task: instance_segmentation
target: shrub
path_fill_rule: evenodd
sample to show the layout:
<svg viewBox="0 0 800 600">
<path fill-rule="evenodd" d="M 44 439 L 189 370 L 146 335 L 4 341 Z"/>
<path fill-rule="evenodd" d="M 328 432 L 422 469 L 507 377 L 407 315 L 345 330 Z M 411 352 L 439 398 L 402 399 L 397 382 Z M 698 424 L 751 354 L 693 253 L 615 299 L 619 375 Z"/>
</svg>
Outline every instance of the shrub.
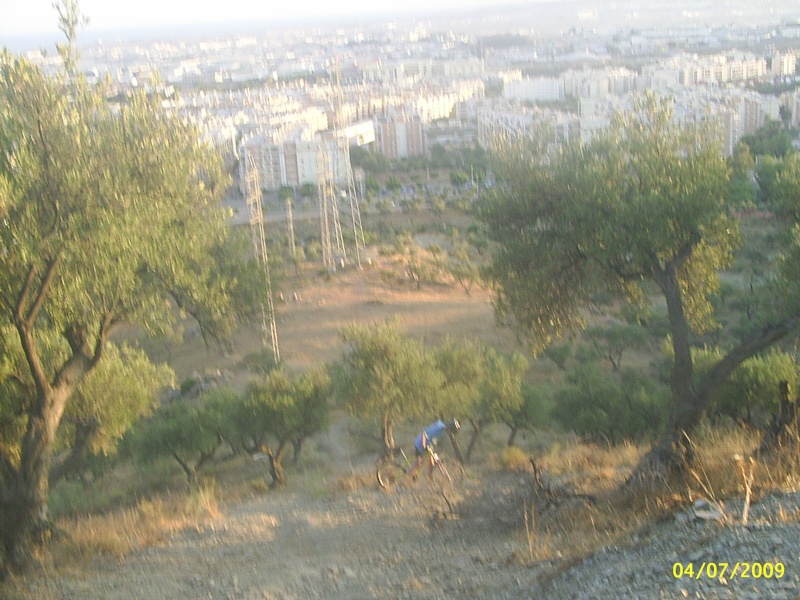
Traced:
<svg viewBox="0 0 800 600">
<path fill-rule="evenodd" d="M 637 371 L 625 370 L 618 377 L 603 373 L 596 363 L 589 363 L 568 371 L 566 384 L 557 390 L 553 416 L 561 426 L 591 440 L 615 444 L 628 440 L 636 440 L 658 433 L 665 423 L 669 392 L 668 387 Z"/>
<path fill-rule="evenodd" d="M 527 453 L 517 446 L 508 446 L 502 452 L 500 458 L 500 465 L 503 470 L 506 471 L 516 472 L 527 471 L 531 469 L 530 457 Z"/>
</svg>

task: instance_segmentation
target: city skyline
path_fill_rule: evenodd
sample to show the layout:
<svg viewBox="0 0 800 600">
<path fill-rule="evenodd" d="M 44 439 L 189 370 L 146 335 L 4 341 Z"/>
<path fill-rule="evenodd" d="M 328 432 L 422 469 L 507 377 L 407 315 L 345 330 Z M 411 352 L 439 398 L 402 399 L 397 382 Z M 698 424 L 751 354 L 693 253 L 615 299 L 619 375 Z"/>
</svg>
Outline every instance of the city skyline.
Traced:
<svg viewBox="0 0 800 600">
<path fill-rule="evenodd" d="M 132 30 L 150 27 L 159 28 L 174 26 L 213 25 L 278 22 L 289 20 L 329 19 L 334 17 L 351 18 L 392 15 L 428 14 L 432 12 L 485 7 L 496 4 L 489 0 L 409 0 L 377 4 L 370 0 L 343 0 L 333 3 L 322 0 L 298 0 L 286 3 L 265 3 L 252 0 L 229 0 L 225 2 L 191 2 L 187 0 L 172 0 L 166 3 L 153 0 L 141 0 L 135 3 L 112 3 L 101 0 L 83 0 L 79 2 L 80 11 L 90 20 L 84 32 L 90 34 L 112 30 Z M 57 15 L 52 0 L 30 0 L 24 3 L 4 3 L 0 25 L 0 39 L 28 35 L 58 34 Z M 557 3 L 562 0 L 525 0 L 527 4 L 546 2 Z M 520 0 L 506 4 L 524 4 Z"/>
</svg>

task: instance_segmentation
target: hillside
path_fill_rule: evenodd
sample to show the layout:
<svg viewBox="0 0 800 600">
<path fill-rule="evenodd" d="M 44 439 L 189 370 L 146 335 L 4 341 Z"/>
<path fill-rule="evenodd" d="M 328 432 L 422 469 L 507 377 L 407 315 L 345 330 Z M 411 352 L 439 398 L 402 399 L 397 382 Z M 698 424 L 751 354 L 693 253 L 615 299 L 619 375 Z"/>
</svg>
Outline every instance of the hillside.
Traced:
<svg viewBox="0 0 800 600">
<path fill-rule="evenodd" d="M 742 504 L 733 500 L 724 507 L 720 519 L 697 518 L 691 502 L 704 492 L 701 485 L 678 489 L 667 507 L 663 496 L 651 497 L 648 509 L 626 511 L 617 490 L 641 454 L 640 448 L 624 447 L 613 460 L 598 448 L 575 446 L 563 435 L 553 451 L 542 434 L 521 436 L 520 445 L 545 468 L 553 467 L 545 491 L 553 490 L 552 502 L 541 503 L 532 471 L 524 464 L 511 470 L 502 468 L 501 452 L 507 432 L 500 425 L 488 435 L 476 464 L 469 465 L 465 485 L 445 498 L 427 488 L 384 493 L 374 483 L 375 448 L 354 434 L 359 424 L 338 412 L 331 429 L 311 439 L 299 465 L 288 467 L 289 489 L 267 491 L 265 465 L 242 457 L 225 457 L 214 469 L 216 499 L 207 514 L 179 527 L 165 528 L 161 536 L 117 557 L 113 551 L 81 558 L 82 547 L 58 540 L 55 551 L 72 555 L 60 567 L 58 554 L 44 560 L 45 568 L 5 586 L 9 598 L 23 600 L 209 598 L 217 599 L 394 598 L 676 598 L 798 598 L 800 496 L 796 494 L 757 494 L 749 525 L 741 525 Z M 343 349 L 336 332 L 347 322 L 369 323 L 396 316 L 409 334 L 435 343 L 446 335 L 477 337 L 508 349 L 517 347 L 511 332 L 497 329 L 487 293 L 427 284 L 421 290 L 386 282 L 382 267 L 344 270 L 327 279 L 285 280 L 277 292 L 277 320 L 283 361 L 295 369 L 339 357 Z M 169 346 L 143 343 L 155 358 L 170 361 L 181 380 L 195 373 L 225 372 L 239 385 L 248 380 L 242 359 L 263 347 L 259 330 L 240 331 L 232 353 L 206 349 L 190 331 L 185 337 L 191 343 Z M 672 567 L 692 561 L 782 563 L 785 572 L 782 578 L 674 578 Z M 149 503 L 140 500 L 122 519 L 147 519 Z M 84 527 L 102 530 L 109 522 L 87 520 Z M 398 438 L 407 443 L 415 429 L 403 427 Z M 97 489 L 115 482 L 99 480 Z"/>
</svg>

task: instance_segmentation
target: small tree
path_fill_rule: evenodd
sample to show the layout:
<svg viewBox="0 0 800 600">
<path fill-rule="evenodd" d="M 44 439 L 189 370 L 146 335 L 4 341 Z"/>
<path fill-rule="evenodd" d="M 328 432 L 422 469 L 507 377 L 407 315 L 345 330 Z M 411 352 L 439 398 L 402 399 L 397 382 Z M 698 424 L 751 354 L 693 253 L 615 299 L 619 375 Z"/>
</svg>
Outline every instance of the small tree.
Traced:
<svg viewBox="0 0 800 600">
<path fill-rule="evenodd" d="M 333 389 L 330 375 L 326 367 L 318 367 L 308 371 L 293 382 L 293 394 L 298 415 L 297 425 L 292 440 L 294 451 L 293 459 L 296 465 L 299 459 L 303 442 L 309 437 L 325 429 L 328 425 L 330 410 L 330 400 Z"/>
<path fill-rule="evenodd" d="M 522 389 L 522 396 L 523 400 L 519 407 L 508 412 L 505 422 L 511 430 L 507 443 L 508 447 L 513 445 L 519 432 L 525 430 L 530 431 L 536 428 L 548 427 L 551 421 L 552 401 L 553 392 L 550 386 L 523 384 Z"/>
<path fill-rule="evenodd" d="M 486 363 L 483 348 L 476 343 L 465 340 L 459 341 L 448 338 L 431 352 L 436 366 L 443 376 L 443 386 L 437 396 L 436 406 L 438 415 L 445 421 L 453 418 L 464 419 L 474 414 L 480 399 L 480 385 L 485 376 Z M 447 430 L 457 458 L 463 465 L 465 459 L 456 435 Z"/>
<path fill-rule="evenodd" d="M 283 370 L 273 370 L 263 381 L 249 383 L 243 405 L 243 420 L 248 423 L 247 430 L 253 443 L 253 449 L 258 449 L 266 455 L 269 461 L 270 474 L 272 478 L 272 487 L 285 486 L 286 482 L 282 465 L 286 450 L 298 426 L 299 417 L 295 401 L 292 395 L 291 381 Z"/>
<path fill-rule="evenodd" d="M 593 327 L 586 330 L 585 334 L 599 355 L 608 360 L 614 371 L 618 371 L 621 365 L 622 357 L 626 350 L 635 350 L 642 349 L 646 346 L 648 339 L 647 332 L 641 327 L 637 325 L 618 323 L 603 327 Z"/>
<path fill-rule="evenodd" d="M 469 461 L 480 436 L 488 424 L 494 422 L 508 422 L 512 420 L 512 414 L 519 410 L 523 403 L 522 388 L 524 376 L 529 367 L 528 361 L 521 355 L 516 353 L 510 356 L 504 356 L 491 348 L 485 348 L 484 353 L 485 368 L 483 377 L 479 385 L 479 397 L 471 412 L 467 417 L 472 427 L 472 435 L 469 442 L 465 458 Z"/>
<path fill-rule="evenodd" d="M 224 414 L 221 410 L 220 398 L 215 394 L 210 394 L 190 403 L 181 399 L 164 404 L 134 435 L 133 444 L 137 458 L 144 463 L 150 463 L 161 457 L 171 456 L 180 466 L 190 485 L 196 484 L 198 473 L 210 462 L 223 441 L 224 421 Z"/>
<path fill-rule="evenodd" d="M 299 458 L 302 442 L 308 437 L 322 430 L 327 424 L 329 411 L 330 379 L 325 368 L 318 368 L 307 372 L 294 380 L 281 368 L 269 373 L 264 380 L 251 382 L 235 416 L 237 427 L 245 438 L 247 449 L 252 455 L 260 451 L 268 458 L 273 487 L 281 487 L 286 485 L 283 463 L 288 446 L 294 445 L 295 461 Z"/>
<path fill-rule="evenodd" d="M 417 419 L 435 412 L 435 399 L 444 382 L 442 375 L 435 367 L 434 361 L 422 344 L 403 335 L 396 321 L 389 321 L 369 327 L 352 325 L 341 330 L 340 335 L 348 347 L 340 363 L 338 386 L 346 408 L 350 413 L 365 419 L 377 421 L 380 425 L 380 439 L 387 452 L 395 448 L 394 425 L 399 419 Z"/>
</svg>

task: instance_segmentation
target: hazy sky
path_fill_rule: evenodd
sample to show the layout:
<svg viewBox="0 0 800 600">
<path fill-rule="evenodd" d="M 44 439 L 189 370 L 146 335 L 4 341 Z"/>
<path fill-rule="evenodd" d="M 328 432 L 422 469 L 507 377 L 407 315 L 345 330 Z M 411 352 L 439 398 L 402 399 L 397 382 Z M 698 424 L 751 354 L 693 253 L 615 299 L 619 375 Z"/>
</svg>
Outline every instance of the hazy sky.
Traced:
<svg viewBox="0 0 800 600">
<path fill-rule="evenodd" d="M 491 0 L 263 0 L 79 0 L 80 9 L 90 20 L 89 26 L 84 29 L 84 34 L 111 29 L 139 28 L 148 26 L 183 25 L 218 23 L 260 22 L 310 16 L 330 17 L 339 15 L 349 16 L 426 11 L 456 7 L 470 7 L 494 4 Z M 52 0 L 0 0 L 0 47 L 3 37 L 35 33 L 57 33 L 57 19 Z"/>
</svg>

